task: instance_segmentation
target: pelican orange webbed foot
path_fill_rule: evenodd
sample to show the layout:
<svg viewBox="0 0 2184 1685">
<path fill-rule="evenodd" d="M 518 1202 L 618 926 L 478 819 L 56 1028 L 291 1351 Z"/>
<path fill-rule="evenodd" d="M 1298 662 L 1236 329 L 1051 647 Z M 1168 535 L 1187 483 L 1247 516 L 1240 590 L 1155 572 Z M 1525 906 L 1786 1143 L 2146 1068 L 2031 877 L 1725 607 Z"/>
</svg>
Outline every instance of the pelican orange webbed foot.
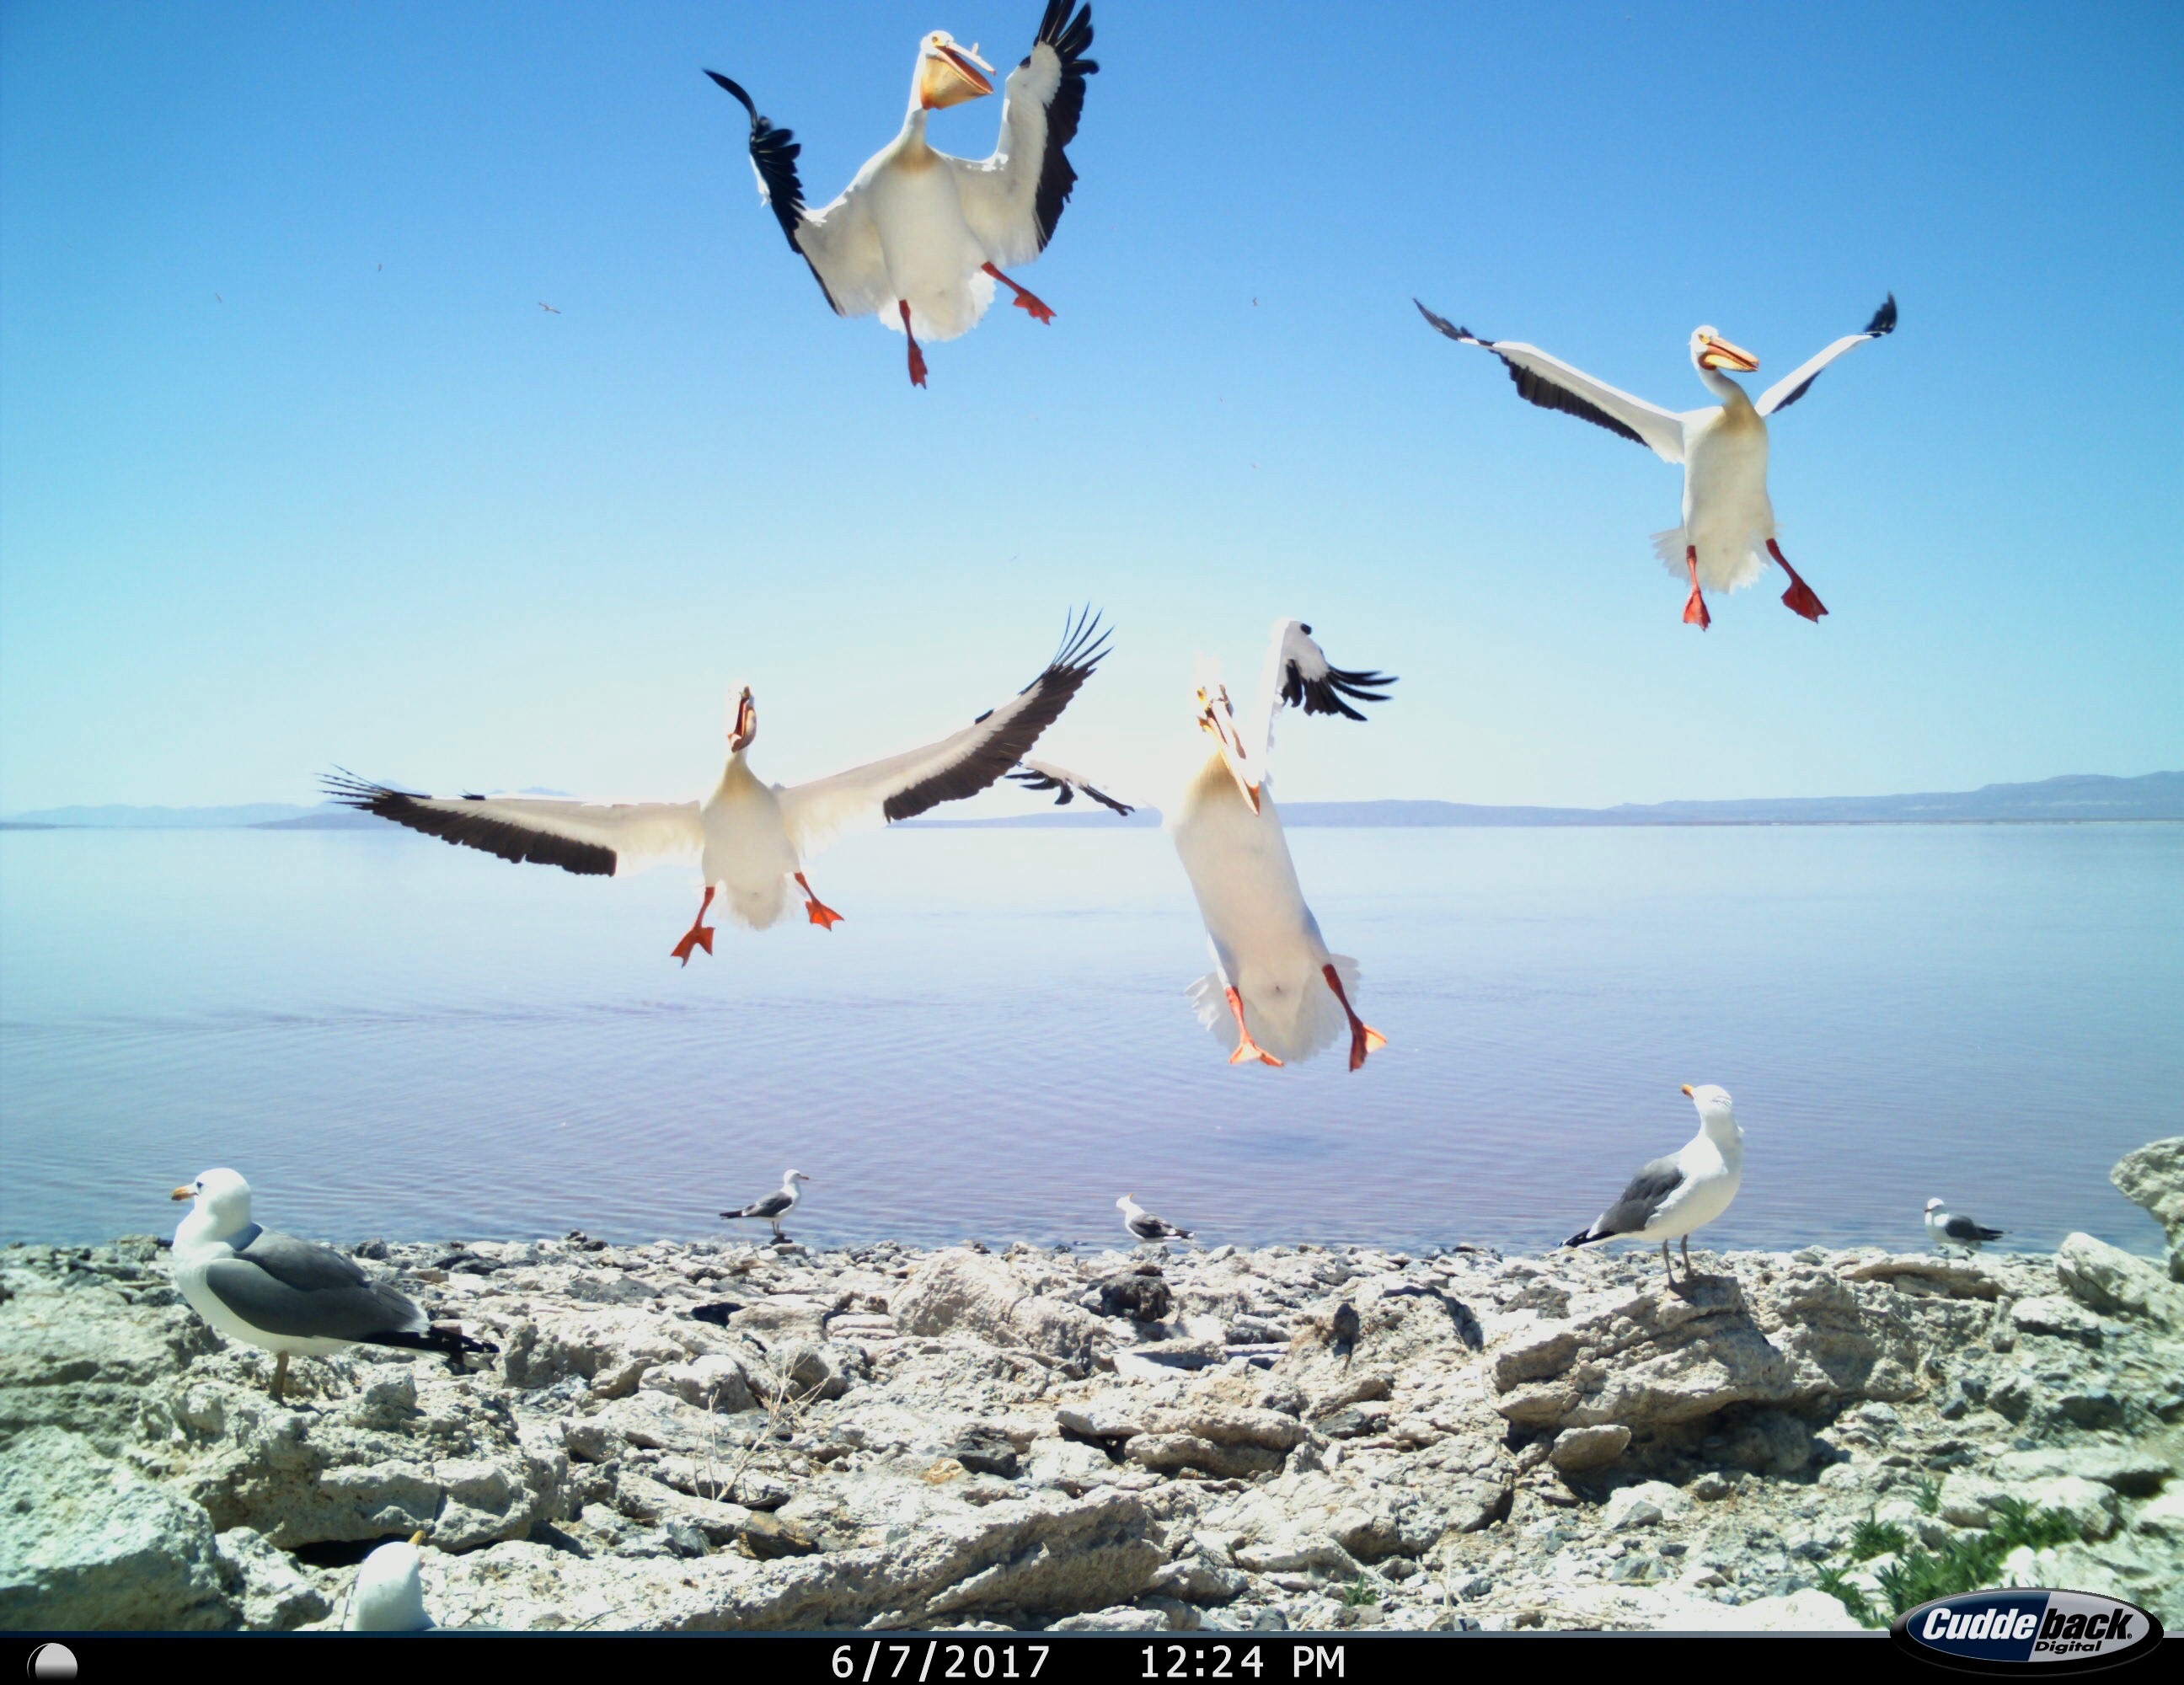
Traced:
<svg viewBox="0 0 2184 1685">
<path fill-rule="evenodd" d="M 1705 604 L 1698 581 L 1696 546 L 1688 546 L 1686 551 L 1686 560 L 1691 581 L 1691 589 L 1682 615 L 1684 623 L 1698 626 L 1702 631 L 1710 626 L 1710 616 Z"/>
<path fill-rule="evenodd" d="M 807 897 L 807 913 L 811 922 L 830 930 L 836 924 L 842 921 L 843 916 L 821 901 L 811 889 L 801 871 L 794 874 L 795 880 Z"/>
<path fill-rule="evenodd" d="M 1226 998 L 1234 1016 L 1240 1038 L 1239 1044 L 1230 1059 L 1232 1065 L 1243 1064 L 1256 1059 L 1268 1065 L 1279 1068 L 1284 1061 L 1258 1046 L 1251 1036 L 1245 1020 L 1241 999 L 1237 989 L 1232 986 L 1226 989 Z"/>
<path fill-rule="evenodd" d="M 1323 975 L 1344 1009 L 1350 1026 L 1351 1040 L 1349 1068 L 1352 1072 L 1360 1069 L 1370 1053 L 1384 1049 L 1388 1044 L 1385 1037 L 1363 1022 L 1356 1013 L 1348 1001 L 1334 965 L 1330 963 L 1322 966 Z"/>
<path fill-rule="evenodd" d="M 1828 612 L 1820 600 L 1784 557 L 1775 539 L 1770 537 L 1765 541 L 1767 549 L 1788 576 L 1791 582 L 1780 600 L 1796 613 L 1814 622 Z"/>
<path fill-rule="evenodd" d="M 1016 282 L 989 262 L 981 265 L 983 272 L 1011 289 L 1015 295 L 1013 302 L 1017 307 L 1025 309 L 1037 320 L 1045 323 L 1051 323 L 1055 315 L 1054 310 L 1036 296 Z"/>
<path fill-rule="evenodd" d="M 694 949 L 701 946 L 709 955 L 713 953 L 714 928 L 704 924 L 705 914 L 716 893 L 714 886 L 708 885 L 704 891 L 700 909 L 691 928 L 676 945 L 671 952 L 685 967 Z"/>
</svg>

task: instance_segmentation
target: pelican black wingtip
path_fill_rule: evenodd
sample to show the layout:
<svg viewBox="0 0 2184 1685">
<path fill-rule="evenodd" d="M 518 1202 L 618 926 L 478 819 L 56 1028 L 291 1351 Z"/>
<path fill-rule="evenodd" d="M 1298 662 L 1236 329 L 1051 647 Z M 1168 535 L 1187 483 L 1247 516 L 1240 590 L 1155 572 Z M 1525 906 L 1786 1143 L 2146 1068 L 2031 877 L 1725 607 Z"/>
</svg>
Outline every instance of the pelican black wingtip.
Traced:
<svg viewBox="0 0 2184 1685">
<path fill-rule="evenodd" d="M 1479 342 L 1468 329 L 1456 325 L 1431 310 L 1414 296 L 1413 303 L 1427 323 L 1442 335 L 1459 342 Z"/>
<path fill-rule="evenodd" d="M 1876 337 L 1885 336 L 1893 331 L 1897 325 L 1897 306 L 1892 290 L 1886 297 L 1882 306 L 1878 309 L 1864 331 L 1868 335 Z"/>
<path fill-rule="evenodd" d="M 741 86 L 728 77 L 709 69 L 704 73 L 719 86 L 733 97 L 744 106 L 755 128 L 764 124 L 766 120 L 760 116 L 751 97 Z"/>
</svg>

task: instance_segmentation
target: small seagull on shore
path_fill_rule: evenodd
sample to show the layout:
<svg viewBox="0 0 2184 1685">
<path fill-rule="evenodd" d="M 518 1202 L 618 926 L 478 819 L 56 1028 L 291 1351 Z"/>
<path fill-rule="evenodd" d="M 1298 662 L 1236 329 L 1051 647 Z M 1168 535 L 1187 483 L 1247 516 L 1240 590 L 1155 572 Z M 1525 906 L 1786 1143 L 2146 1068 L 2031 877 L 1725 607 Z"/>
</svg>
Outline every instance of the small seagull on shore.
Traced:
<svg viewBox="0 0 2184 1685">
<path fill-rule="evenodd" d="M 1692 1099 L 1701 1118 L 1700 1132 L 1675 1154 L 1649 1162 L 1634 1176 L 1618 1201 L 1563 1244 L 1571 1248 L 1613 1237 L 1659 1242 L 1671 1291 L 1677 1285 L 1667 1242 L 1680 1237 L 1686 1286 L 1693 1276 L 1688 1247 L 1688 1234 L 1723 1215 L 1735 1197 L 1741 1182 L 1742 1132 L 1735 1119 L 1730 1096 L 1716 1085 L 1684 1086 L 1681 1092 Z"/>
<path fill-rule="evenodd" d="M 811 1180 L 805 1172 L 792 1168 L 786 1171 L 780 1189 L 740 1210 L 720 1212 L 720 1216 L 729 1221 L 760 1218 L 771 1220 L 776 1242 L 787 1240 L 781 1221 L 800 1204 L 800 1183 Z"/>
<path fill-rule="evenodd" d="M 421 1530 L 405 1542 L 393 1542 L 379 1546 L 368 1555 L 359 1567 L 343 1630 L 352 1632 L 415 1632 L 432 1629 L 436 1624 L 424 1606 L 419 1549 L 427 1536 Z"/>
<path fill-rule="evenodd" d="M 460 1371 L 465 1352 L 497 1352 L 496 1346 L 432 1324 L 421 1307 L 389 1285 L 372 1280 L 352 1259 L 328 1246 L 264 1229 L 251 1220 L 251 1188 L 232 1169 L 216 1168 L 172 1192 L 172 1199 L 195 1201 L 175 1233 L 172 1253 L 175 1283 L 187 1302 L 218 1332 L 276 1354 L 271 1394 L 282 1399 L 290 1355 L 326 1356 L 358 1343 L 440 1353 Z"/>
<path fill-rule="evenodd" d="M 1964 1248 L 1967 1253 L 1975 1254 L 1986 1242 L 2000 1239 L 2007 1233 L 2003 1231 L 1983 1226 L 1970 1216 L 1948 1213 L 1941 1198 L 1930 1198 L 1925 1208 L 1924 1221 L 1937 1251 L 1946 1250 L 1950 1244 Z"/>
<path fill-rule="evenodd" d="M 1189 1239 L 1193 1237 L 1192 1232 L 1182 1229 L 1145 1210 L 1135 1202 L 1134 1195 L 1125 1193 L 1114 1202 L 1123 1215 L 1127 1230 L 1136 1241 L 1151 1243 L 1170 1238 Z"/>
</svg>

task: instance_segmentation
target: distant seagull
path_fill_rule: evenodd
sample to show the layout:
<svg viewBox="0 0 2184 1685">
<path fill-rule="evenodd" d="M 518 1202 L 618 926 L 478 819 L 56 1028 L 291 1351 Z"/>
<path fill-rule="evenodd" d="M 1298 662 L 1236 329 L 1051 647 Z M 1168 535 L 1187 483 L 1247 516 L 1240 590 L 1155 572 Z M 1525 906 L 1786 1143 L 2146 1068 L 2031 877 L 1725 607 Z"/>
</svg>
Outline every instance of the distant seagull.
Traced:
<svg viewBox="0 0 2184 1685">
<path fill-rule="evenodd" d="M 1034 791 L 1057 790 L 1055 806 L 1067 806 L 1078 792 L 1123 816 L 1134 812 L 1134 809 L 1100 791 L 1077 775 L 1048 763 L 1026 759 L 1005 776 Z"/>
<path fill-rule="evenodd" d="M 998 147 L 989 158 L 972 161 L 936 151 L 926 141 L 928 114 L 991 93 L 991 66 L 944 31 L 929 32 L 920 43 L 908 109 L 899 136 L 866 164 L 838 198 L 816 212 L 806 208 L 796 165 L 801 145 L 759 113 L 750 94 L 730 78 L 708 70 L 707 75 L 744 107 L 750 118 L 749 148 L 762 202 L 770 205 L 793 250 L 805 259 L 831 307 L 842 317 L 878 314 L 883 326 L 905 333 L 910 381 L 924 387 L 928 371 L 919 342 L 958 337 L 979 323 L 1000 284 L 1037 321 L 1051 321 L 1052 309 L 1002 271 L 1038 258 L 1050 239 L 1077 177 L 1064 150 L 1077 131 L 1089 78 L 1100 66 L 1085 55 L 1094 38 L 1089 4 L 1072 12 L 1072 0 L 1049 0 L 1034 45 L 1007 81 Z"/>
<path fill-rule="evenodd" d="M 544 312 L 556 314 L 562 314 L 559 309 L 540 300 L 538 307 Z"/>
<path fill-rule="evenodd" d="M 351 1632 L 415 1632 L 432 1629 L 436 1624 L 426 1610 L 423 1598 L 419 1549 L 427 1536 L 421 1530 L 405 1542 L 391 1542 L 374 1549 L 359 1566 L 343 1629 Z"/>
<path fill-rule="evenodd" d="M 1015 696 L 939 742 L 791 787 L 762 782 L 746 763 L 758 727 L 754 693 L 747 685 L 733 695 L 727 768 L 705 800 L 606 805 L 516 797 L 431 798 L 338 774 L 322 781 L 334 800 L 418 831 L 514 862 L 537 862 L 582 875 L 620 876 L 666 860 L 697 860 L 703 875 L 702 903 L 693 925 L 670 952 L 685 965 L 696 948 L 712 954 L 714 929 L 704 922 L 718 889 L 733 920 L 753 929 L 767 929 L 785 913 L 790 882 L 800 891 L 810 922 L 831 929 L 843 916 L 818 899 L 802 870 L 804 860 L 848 826 L 897 821 L 988 788 L 1017 765 L 1061 714 L 1106 653 L 1106 636 L 1089 610 L 1066 624 L 1061 647 L 1043 671 Z"/>
<path fill-rule="evenodd" d="M 196 1202 L 176 1232 L 171 1254 L 176 1283 L 186 1301 L 218 1332 L 276 1354 L 271 1396 L 282 1399 L 290 1355 L 326 1356 L 358 1343 L 439 1352 L 459 1371 L 465 1352 L 495 1352 L 498 1348 L 449 1329 L 433 1327 L 418 1305 L 390 1286 L 373 1281 L 351 1258 L 329 1247 L 265 1229 L 251 1221 L 251 1189 L 244 1177 L 229 1168 L 209 1170 L 190 1184 L 173 1189 L 171 1198 Z"/>
<path fill-rule="evenodd" d="M 812 1179 L 801 1171 L 792 1168 L 785 1172 L 780 1189 L 740 1210 L 719 1213 L 726 1220 L 764 1219 L 771 1221 L 776 1241 L 786 1240 L 781 1221 L 800 1204 L 800 1184 Z"/>
<path fill-rule="evenodd" d="M 216 302 L 224 303 L 224 298 L 220 294 L 216 292 L 215 297 Z"/>
<path fill-rule="evenodd" d="M 1693 1099 L 1701 1120 L 1700 1132 L 1675 1154 L 1648 1163 L 1633 1177 L 1619 1199 L 1585 1228 L 1563 1243 L 1570 1248 L 1612 1238 L 1658 1242 L 1671 1289 L 1676 1285 L 1667 1241 L 1680 1237 L 1686 1283 L 1691 1279 L 1688 1235 L 1723 1215 L 1738 1192 L 1741 1176 L 1742 1132 L 1734 1116 L 1730 1096 L 1716 1085 L 1684 1086 L 1681 1092 Z"/>
<path fill-rule="evenodd" d="M 1892 292 L 1861 332 L 1840 338 L 1753 400 L 1721 370 L 1756 371 L 1758 358 L 1724 339 L 1713 326 L 1700 326 L 1691 336 L 1689 352 L 1702 382 L 1723 402 L 1717 407 L 1675 414 L 1610 386 L 1526 343 L 1485 340 L 1413 301 L 1429 325 L 1454 341 L 1485 348 L 1503 360 L 1521 397 L 1538 406 L 1573 414 L 1649 448 L 1665 461 L 1685 466 L 1682 526 L 1654 535 L 1656 552 L 1674 575 L 1688 575 L 1691 587 L 1683 619 L 1703 630 L 1711 623 L 1701 587 L 1730 592 L 1757 581 L 1770 555 L 1790 578 L 1782 602 L 1814 622 L 1828 611 L 1780 551 L 1767 482 L 1769 416 L 1800 398 L 1819 373 L 1852 348 L 1894 331 L 1898 311 Z"/>
<path fill-rule="evenodd" d="M 1149 1243 L 1171 1238 L 1189 1239 L 1193 1237 L 1192 1232 L 1177 1227 L 1158 1216 L 1146 1211 L 1136 1203 L 1133 1195 L 1125 1194 L 1114 1202 L 1123 1214 L 1126 1228 L 1136 1241 Z"/>
<path fill-rule="evenodd" d="M 1925 1224 L 1937 1251 L 1953 1244 L 1964 1248 L 1969 1254 L 1976 1254 L 1986 1243 L 2003 1238 L 2007 1232 L 1983 1226 L 1969 1215 L 1951 1215 L 1940 1198 L 1930 1198 L 1925 1208 Z"/>
<path fill-rule="evenodd" d="M 1191 780 L 1167 820 L 1170 837 L 1194 890 L 1217 969 L 1190 989 L 1196 1015 L 1231 1052 L 1231 1065 L 1256 1060 L 1271 1066 L 1306 1059 L 1336 1040 L 1347 1023 L 1351 1071 L 1387 1041 L 1358 1016 L 1350 999 L 1359 976 L 1356 959 L 1330 953 L 1300 886 L 1271 791 L 1267 765 L 1275 715 L 1284 705 L 1362 720 L 1351 701 L 1381 702 L 1393 676 L 1334 668 L 1303 622 L 1281 620 L 1273 626 L 1256 708 L 1246 727 L 1238 727 L 1225 687 L 1208 663 L 1196 693 L 1197 724 L 1217 740 L 1217 748 Z"/>
</svg>

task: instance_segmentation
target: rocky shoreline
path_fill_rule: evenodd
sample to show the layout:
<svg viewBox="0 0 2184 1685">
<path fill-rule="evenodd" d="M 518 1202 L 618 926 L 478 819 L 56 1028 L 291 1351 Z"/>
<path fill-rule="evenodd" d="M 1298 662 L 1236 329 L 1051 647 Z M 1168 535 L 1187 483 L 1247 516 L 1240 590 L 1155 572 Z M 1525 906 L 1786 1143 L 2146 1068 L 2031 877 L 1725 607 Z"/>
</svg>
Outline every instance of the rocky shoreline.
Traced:
<svg viewBox="0 0 2184 1685">
<path fill-rule="evenodd" d="M 1651 1253 L 1406 1253 L 1307 1246 L 1114 1252 L 874 1245 L 822 1253 L 743 1243 L 369 1244 L 356 1249 L 433 1312 L 500 1348 L 459 1373 L 437 1359 L 368 1349 L 293 1365 L 285 1406 L 267 1395 L 270 1357 L 223 1340 L 187 1310 L 168 1281 L 164 1240 L 0 1248 L 0 1627 L 332 1628 L 369 1546 L 425 1529 L 426 1604 L 442 1624 L 506 1628 L 794 1629 L 977 1626 L 1066 1629 L 1835 1628 L 1858 1625 L 1824 1583 L 1882 1599 L 1882 1575 L 1903 1554 L 1977 1540 L 2017 1497 L 2070 1521 L 2068 1541 L 2009 1558 L 2026 1582 L 2114 1592 L 2184 1626 L 2184 1164 L 2182 1137 L 2130 1154 L 2114 1179 L 2167 1228 L 2170 1267 L 2075 1234 L 2053 1255 L 1897 1256 L 1877 1249 L 1699 1254 L 1700 1279 L 1672 1294 Z"/>
</svg>

